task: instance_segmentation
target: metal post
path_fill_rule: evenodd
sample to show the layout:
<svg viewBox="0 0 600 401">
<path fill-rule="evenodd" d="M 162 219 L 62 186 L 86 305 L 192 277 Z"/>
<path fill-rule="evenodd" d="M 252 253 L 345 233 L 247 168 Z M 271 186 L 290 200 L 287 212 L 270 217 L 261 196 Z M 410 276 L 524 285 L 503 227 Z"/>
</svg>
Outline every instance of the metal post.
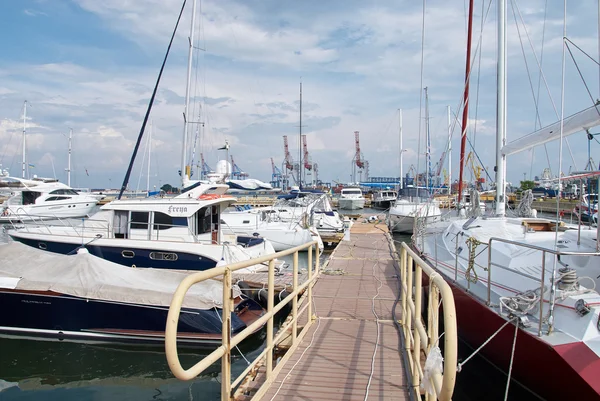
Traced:
<svg viewBox="0 0 600 401">
<path fill-rule="evenodd" d="M 312 319 L 312 285 L 311 283 L 308 287 L 308 303 L 307 312 L 308 310 L 307 317 L 307 325 Z M 313 267 L 312 258 L 312 246 L 308 248 L 308 281 L 311 282 L 313 276 L 312 271 Z M 318 244 L 317 243 L 314 247 L 318 249 Z"/>
<path fill-rule="evenodd" d="M 487 305 L 490 306 L 491 304 L 491 290 L 492 280 L 491 276 L 492 268 L 491 262 L 492 248 L 492 240 L 494 239 L 490 239 L 488 247 L 488 275 L 487 296 Z"/>
<path fill-rule="evenodd" d="M 544 300 L 544 296 L 545 282 L 544 284 L 545 278 L 545 257 L 546 253 L 544 250 L 542 253 L 542 264 L 541 281 L 540 294 L 539 317 L 538 336 L 541 337 L 542 333 L 543 312 Z"/>
<path fill-rule="evenodd" d="M 297 334 L 297 324 L 298 326 L 297 317 L 298 319 L 297 313 L 298 309 L 297 300 L 297 295 L 292 300 L 292 316 L 293 320 L 292 325 L 292 344 L 296 344 Z M 293 281 L 292 279 L 293 286 L 292 288 L 295 293 L 298 286 L 298 251 L 295 251 L 293 258 Z"/>
<path fill-rule="evenodd" d="M 266 380 L 270 382 L 273 368 L 273 349 L 274 345 L 273 340 L 273 334 L 274 328 L 273 317 L 270 317 L 267 323 L 267 334 L 266 345 L 267 349 L 266 362 Z M 274 305 L 274 260 L 269 260 L 268 285 L 268 289 L 267 312 L 270 313 L 272 312 Z"/>
<path fill-rule="evenodd" d="M 233 308 L 231 270 L 227 268 L 224 273 L 223 280 L 222 331 L 222 343 L 225 348 L 224 354 L 222 358 L 221 381 L 221 401 L 230 401 L 231 391 L 231 313 Z"/>
<path fill-rule="evenodd" d="M 413 357 L 415 361 L 415 365 L 420 364 L 420 349 L 421 351 L 420 333 L 417 327 L 417 322 L 420 318 L 420 314 L 422 306 L 422 270 L 420 264 L 415 262 L 415 275 L 414 279 L 415 295 L 415 321 L 413 334 L 414 338 L 413 353 Z M 418 386 L 420 382 L 419 368 L 415 368 L 413 371 L 413 386 Z M 418 387 L 414 390 L 418 392 Z"/>
</svg>

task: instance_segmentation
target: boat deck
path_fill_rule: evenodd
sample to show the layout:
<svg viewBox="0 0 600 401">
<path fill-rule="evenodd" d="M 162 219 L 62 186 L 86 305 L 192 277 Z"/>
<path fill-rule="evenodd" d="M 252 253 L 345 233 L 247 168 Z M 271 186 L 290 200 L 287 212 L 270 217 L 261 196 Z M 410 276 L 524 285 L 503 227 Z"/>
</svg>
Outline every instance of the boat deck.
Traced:
<svg viewBox="0 0 600 401">
<path fill-rule="evenodd" d="M 399 336 L 393 323 L 392 309 L 399 290 L 392 254 L 394 247 L 385 224 L 356 222 L 351 229 L 350 241 L 342 241 L 331 255 L 329 262 L 322 272 L 313 290 L 314 313 L 318 317 L 291 357 L 287 361 L 261 400 L 375 400 L 388 399 L 401 400 L 409 398 L 406 378 L 399 345 Z M 254 381 L 255 385 L 261 382 L 258 376 Z M 239 400 L 251 398 L 240 395 Z"/>
</svg>

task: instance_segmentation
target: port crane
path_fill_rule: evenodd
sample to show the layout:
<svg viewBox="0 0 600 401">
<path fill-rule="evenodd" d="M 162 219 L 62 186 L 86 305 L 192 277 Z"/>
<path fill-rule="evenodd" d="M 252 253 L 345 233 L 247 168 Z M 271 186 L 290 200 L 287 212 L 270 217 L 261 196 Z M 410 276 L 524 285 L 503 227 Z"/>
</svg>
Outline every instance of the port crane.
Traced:
<svg viewBox="0 0 600 401">
<path fill-rule="evenodd" d="M 273 158 L 271 157 L 272 172 L 272 176 L 271 185 L 276 188 L 282 188 L 283 177 L 284 177 L 281 170 L 276 166 Z"/>
<path fill-rule="evenodd" d="M 352 165 L 353 166 L 352 177 L 353 182 L 357 182 L 356 175 L 358 167 L 359 178 L 360 176 L 359 181 L 362 181 L 362 173 L 365 166 L 368 166 L 368 162 L 365 161 L 361 151 L 360 146 L 359 131 L 354 131 L 355 139 L 355 154 L 353 158 Z M 367 174 L 368 176 L 368 171 Z"/>
<path fill-rule="evenodd" d="M 199 166 L 201 170 L 200 173 L 201 179 L 206 179 L 208 174 L 214 172 L 210 167 L 205 161 L 203 154 L 204 153 L 200 153 L 200 162 L 201 162 L 200 166 Z"/>
<path fill-rule="evenodd" d="M 292 157 L 289 151 L 288 139 L 287 135 L 283 135 L 284 145 L 284 159 L 285 175 L 287 178 L 290 174 L 295 183 L 298 183 L 298 180 L 294 174 L 294 162 Z"/>
<path fill-rule="evenodd" d="M 483 191 L 483 184 L 486 179 L 481 177 L 481 173 L 483 169 L 479 164 L 476 164 L 474 152 L 470 151 L 464 163 L 469 166 L 472 172 L 473 176 L 475 180 L 475 188 L 479 191 Z"/>
<path fill-rule="evenodd" d="M 234 155 L 231 155 L 231 159 L 232 171 L 231 175 L 232 179 L 243 179 L 248 178 L 249 174 L 244 172 L 235 162 L 233 156 Z"/>
</svg>

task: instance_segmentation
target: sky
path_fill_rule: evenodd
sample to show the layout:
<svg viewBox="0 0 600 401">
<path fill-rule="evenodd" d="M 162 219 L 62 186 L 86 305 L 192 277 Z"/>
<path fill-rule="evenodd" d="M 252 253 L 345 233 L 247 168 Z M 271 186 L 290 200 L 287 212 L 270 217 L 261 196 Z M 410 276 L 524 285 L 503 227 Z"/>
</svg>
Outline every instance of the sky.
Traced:
<svg viewBox="0 0 600 401">
<path fill-rule="evenodd" d="M 448 128 L 447 105 L 452 112 L 452 181 L 457 179 L 465 70 L 467 2 L 431 0 L 425 3 L 410 1 L 326 1 L 198 1 L 189 115 L 191 135 L 185 152 L 197 164 L 200 152 L 212 168 L 225 153 L 216 150 L 228 141 L 237 165 L 255 179 L 271 181 L 271 157 L 280 168 L 284 157 L 282 135 L 288 135 L 292 156 L 298 161 L 299 123 L 299 84 L 303 85 L 302 124 L 311 160 L 317 164 L 321 181 L 350 182 L 355 151 L 354 131 L 359 131 L 362 155 L 369 163 L 370 176 L 399 176 L 399 110 L 402 110 L 404 171 L 425 169 L 425 130 L 429 126 L 431 163 L 434 170 L 447 146 Z M 21 176 L 24 101 L 28 102 L 26 120 L 28 174 L 67 180 L 68 131 L 73 130 L 72 187 L 120 188 L 183 0 L 24 0 L 4 2 L 0 22 L 0 162 L 13 176 Z M 600 97 L 598 58 L 598 4 L 590 0 L 570 1 L 567 6 L 567 38 L 574 44 L 565 52 L 565 91 L 561 91 L 563 55 L 563 2 L 556 0 L 508 1 L 508 141 L 558 121 L 563 103 L 565 117 L 590 106 Z M 128 188 L 147 188 L 147 161 L 150 156 L 149 186 L 179 185 L 192 0 L 188 0 L 162 77 L 146 131 L 152 135 L 150 153 L 144 136 Z M 475 1 L 468 138 L 473 148 L 493 179 L 495 162 L 496 70 L 496 2 Z M 548 167 L 558 175 L 560 158 L 558 142 L 508 157 L 507 177 L 513 183 L 536 176 Z M 584 169 L 589 156 L 586 133 L 577 133 L 565 141 L 561 172 Z M 591 157 L 600 162 L 600 143 L 591 141 Z M 423 87 L 428 87 L 428 106 L 426 111 Z"/>
</svg>

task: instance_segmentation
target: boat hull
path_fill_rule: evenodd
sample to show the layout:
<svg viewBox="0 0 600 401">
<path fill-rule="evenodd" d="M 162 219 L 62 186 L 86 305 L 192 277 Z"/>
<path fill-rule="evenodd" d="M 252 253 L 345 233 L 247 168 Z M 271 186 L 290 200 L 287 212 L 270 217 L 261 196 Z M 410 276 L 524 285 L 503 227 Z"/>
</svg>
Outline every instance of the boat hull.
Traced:
<svg viewBox="0 0 600 401">
<path fill-rule="evenodd" d="M 362 209 L 364 208 L 365 200 L 360 198 L 353 199 L 351 198 L 340 198 L 338 201 L 338 205 L 340 209 L 349 210 L 357 210 Z"/>
<path fill-rule="evenodd" d="M 0 314 L 0 335 L 7 337 L 19 337 L 52 340 L 92 343 L 148 344 L 164 345 L 164 330 L 169 307 L 104 301 L 84 298 L 50 292 L 14 290 L 1 289 L 0 294 L 0 304 L 12 313 Z M 180 316 L 178 326 L 179 336 L 178 343 L 191 345 L 196 344 L 212 345 L 220 343 L 222 324 L 221 310 L 215 309 L 203 310 L 184 308 Z M 238 332 L 247 327 L 247 321 L 260 316 L 263 312 L 262 308 L 253 300 L 245 300 L 237 306 L 239 311 L 247 306 L 253 316 L 240 316 L 232 312 L 232 332 Z"/>
<path fill-rule="evenodd" d="M 600 400 L 600 361 L 591 349 L 582 342 L 553 346 L 519 328 L 517 336 L 511 377 L 539 396 L 547 400 L 564 400 L 573 398 L 575 393 L 577 399 Z M 486 341 L 504 324 L 506 320 L 459 286 L 448 280 L 454 294 L 457 320 L 458 334 L 471 348 L 476 349 Z M 515 334 L 515 325 L 509 324 L 498 333 L 480 352 L 492 363 L 504 371 L 508 373 Z"/>
<path fill-rule="evenodd" d="M 384 210 L 388 209 L 392 206 L 395 201 L 395 199 L 393 200 L 381 200 L 373 201 L 372 203 L 372 207 L 376 209 L 379 209 Z"/>
<path fill-rule="evenodd" d="M 388 226 L 392 232 L 397 233 L 412 234 L 414 229 L 415 220 L 415 216 L 410 216 L 395 214 L 390 213 L 388 219 Z M 436 215 L 432 216 L 429 216 L 426 218 L 427 224 L 433 223 L 439 221 L 441 217 L 440 215 Z M 420 219 L 423 220 L 422 216 Z"/>
</svg>

